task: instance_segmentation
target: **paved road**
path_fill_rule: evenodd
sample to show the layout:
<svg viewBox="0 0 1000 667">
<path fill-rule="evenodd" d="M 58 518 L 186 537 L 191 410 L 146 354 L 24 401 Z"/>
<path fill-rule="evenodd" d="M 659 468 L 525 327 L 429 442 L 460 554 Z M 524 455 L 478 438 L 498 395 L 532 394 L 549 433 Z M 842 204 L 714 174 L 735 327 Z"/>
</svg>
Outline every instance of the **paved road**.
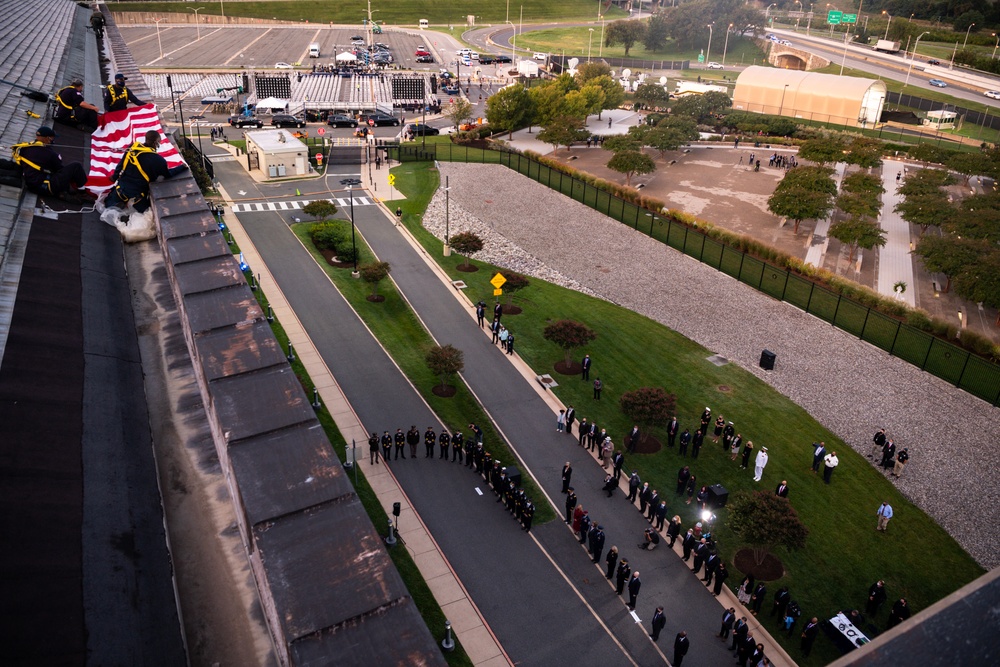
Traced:
<svg viewBox="0 0 1000 667">
<path fill-rule="evenodd" d="M 477 325 L 378 207 L 355 207 L 357 228 L 380 258 L 393 264 L 392 276 L 439 344 L 451 343 L 465 352 L 465 379 L 561 514 L 560 473 L 563 461 L 572 460 L 577 494 L 605 529 L 608 547 L 614 543 L 642 574 L 643 586 L 637 609 L 640 627 L 560 520 L 533 529 L 534 540 L 525 536 L 488 496 L 477 496 L 474 487 L 485 488 L 475 475 L 452 464 L 420 459 L 393 465 L 400 482 L 511 657 L 522 663 L 620 664 L 630 659 L 643 666 L 664 661 L 648 638 L 648 622 L 657 604 L 666 606 L 668 623 L 660 642 L 669 650 L 670 639 L 681 629 L 688 630 L 693 646 L 687 665 L 718 665 L 732 659 L 715 635 L 721 610 L 717 601 L 673 553 L 665 549 L 649 553 L 634 548 L 647 524 L 620 494 L 609 500 L 599 491 L 605 473 L 569 436 L 555 434 L 553 412 Z M 430 412 L 286 227 L 291 212 L 239 213 L 240 220 L 368 430 L 437 424 Z M 250 195 L 255 188 L 236 164 L 222 163 L 216 173 L 230 191 L 244 189 Z M 267 186 L 270 197 L 288 197 L 275 186 Z M 516 317 L 509 322 L 516 332 Z"/>
<path fill-rule="evenodd" d="M 480 477 L 456 464 L 424 459 L 421 444 L 417 459 L 393 463 L 393 472 L 513 661 L 524 665 L 581 664 L 655 664 L 662 661 L 640 631 L 630 627 L 625 629 L 628 651 L 624 652 L 581 600 L 574 587 L 554 566 L 534 539 L 544 543 L 549 532 L 562 536 L 562 549 L 569 545 L 567 532 L 554 525 L 538 527 L 534 538 L 524 534 L 510 517 L 499 508 Z M 260 252 L 320 353 L 368 430 L 406 429 L 413 423 L 421 430 L 440 423 L 286 226 L 290 213 L 256 212 L 239 214 L 240 221 Z M 236 164 L 224 163 L 217 167 L 217 177 L 228 187 L 251 191 L 254 186 Z M 391 236 L 392 223 L 380 214 L 366 217 L 366 227 L 383 226 Z M 372 207 L 354 208 L 360 220 L 363 210 L 375 211 Z M 405 270 L 402 262 L 394 265 L 394 272 Z"/>
</svg>

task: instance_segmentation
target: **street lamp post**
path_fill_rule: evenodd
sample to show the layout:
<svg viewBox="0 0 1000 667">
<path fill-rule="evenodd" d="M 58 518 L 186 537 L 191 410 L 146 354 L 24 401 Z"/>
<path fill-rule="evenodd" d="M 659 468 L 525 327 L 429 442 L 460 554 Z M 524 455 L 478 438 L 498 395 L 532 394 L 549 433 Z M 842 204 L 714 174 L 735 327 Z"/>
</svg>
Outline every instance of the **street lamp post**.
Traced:
<svg viewBox="0 0 1000 667">
<path fill-rule="evenodd" d="M 511 43 L 511 58 L 513 64 L 515 57 L 516 41 L 517 31 L 516 26 L 510 21 L 506 21 L 506 23 L 510 24 L 513 32 Z"/>
<path fill-rule="evenodd" d="M 889 30 L 891 23 L 892 16 L 888 14 L 884 9 L 881 14 L 885 14 L 888 18 L 885 35 L 884 39 L 888 39 Z"/>
<path fill-rule="evenodd" d="M 591 54 L 592 40 L 594 28 L 589 28 L 588 51 L 588 62 L 592 61 L 591 60 Z"/>
<path fill-rule="evenodd" d="M 997 33 L 992 33 L 992 37 L 993 35 L 997 40 L 994 50 L 991 56 L 991 60 L 995 59 L 998 46 L 999 48 L 1000 46 L 1000 36 L 997 35 Z"/>
<path fill-rule="evenodd" d="M 354 187 L 361 184 L 361 179 L 347 178 L 340 181 L 341 185 L 346 185 L 348 189 L 350 199 L 352 236 L 352 246 L 354 258 L 354 269 L 352 273 L 352 277 L 359 277 L 356 243 L 355 221 L 354 214 L 353 191 Z"/>
<path fill-rule="evenodd" d="M 726 33 L 724 45 L 724 52 L 722 61 L 722 65 L 725 66 L 727 52 L 728 46 L 728 38 L 733 25 L 731 22 L 728 26 Z"/>
<path fill-rule="evenodd" d="M 788 88 L 789 84 L 784 84 L 782 95 L 779 107 L 779 111 L 778 116 L 782 115 L 783 109 L 783 101 Z"/>
<path fill-rule="evenodd" d="M 707 25 L 710 32 L 710 35 L 707 48 L 706 53 L 705 59 L 706 63 L 710 61 L 710 53 L 713 31 L 713 22 Z"/>
<path fill-rule="evenodd" d="M 926 31 L 919 36 L 914 43 L 914 47 L 911 56 L 906 78 L 904 82 L 904 88 L 907 86 L 910 75 L 920 39 L 925 35 L 930 33 Z"/>
<path fill-rule="evenodd" d="M 204 7 L 198 7 L 197 9 L 189 7 L 186 8 L 194 12 L 195 17 L 196 29 L 196 35 L 198 40 L 200 40 L 200 26 L 198 14 L 199 11 L 204 9 Z"/>
<path fill-rule="evenodd" d="M 221 16 L 224 22 L 225 19 L 224 6 L 224 0 L 220 0 L 220 4 Z"/>
<path fill-rule="evenodd" d="M 776 3 L 772 3 L 766 8 L 765 15 L 765 20 L 766 22 L 769 17 L 769 13 L 771 8 L 776 6 Z"/>
<path fill-rule="evenodd" d="M 599 58 L 603 58 L 603 44 L 605 37 L 605 17 L 602 15 L 598 16 L 601 20 L 602 29 L 601 32 L 601 37 L 599 45 Z"/>
<path fill-rule="evenodd" d="M 976 24 L 973 22 L 968 26 L 965 38 L 963 45 L 963 50 L 965 50 L 971 29 L 972 26 L 973 28 Z"/>
<path fill-rule="evenodd" d="M 449 197 L 450 193 L 449 176 L 446 176 L 446 184 L 445 188 L 446 200 L 446 228 L 444 248 L 444 256 L 450 256 L 450 222 L 449 218 L 450 206 Z"/>
</svg>

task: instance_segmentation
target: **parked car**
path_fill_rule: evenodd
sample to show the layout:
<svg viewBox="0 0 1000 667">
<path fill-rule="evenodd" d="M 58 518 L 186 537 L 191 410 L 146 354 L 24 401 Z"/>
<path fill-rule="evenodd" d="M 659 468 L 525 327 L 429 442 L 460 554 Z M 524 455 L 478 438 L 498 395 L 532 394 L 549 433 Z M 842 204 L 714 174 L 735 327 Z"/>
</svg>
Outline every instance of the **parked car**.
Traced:
<svg viewBox="0 0 1000 667">
<path fill-rule="evenodd" d="M 928 83 L 932 86 L 943 88 L 947 87 L 948 84 L 944 81 L 939 79 L 930 79 Z"/>
<path fill-rule="evenodd" d="M 434 63 L 435 61 L 432 55 L 426 55 L 424 56 L 419 56 L 416 58 L 416 62 L 421 63 Z"/>
<path fill-rule="evenodd" d="M 1000 91 L 992 90 L 984 91 L 984 95 L 989 98 L 994 99 L 1000 100 Z"/>
<path fill-rule="evenodd" d="M 229 117 L 229 124 L 234 127 L 241 128 L 250 127 L 263 128 L 263 122 L 259 119 L 255 117 L 250 117 L 238 116 L 238 117 Z"/>
<path fill-rule="evenodd" d="M 786 40 L 779 40 L 779 44 L 787 46 L 792 46 L 792 44 L 790 41 Z"/>
<path fill-rule="evenodd" d="M 495 61 L 497 63 L 512 63 L 512 58 L 509 56 L 501 54 L 496 56 Z"/>
<path fill-rule="evenodd" d="M 936 59 L 929 59 L 926 64 L 930 65 L 937 66 L 941 64 L 940 60 Z"/>
<path fill-rule="evenodd" d="M 414 55 L 418 57 L 427 56 L 431 56 L 430 52 L 422 49 L 419 49 L 415 50 Z"/>
<path fill-rule="evenodd" d="M 287 114 L 275 114 L 271 120 L 271 126 L 284 128 L 287 127 L 293 127 L 302 128 L 306 125 L 305 121 L 293 115 Z"/>
<path fill-rule="evenodd" d="M 481 54 L 479 57 L 480 64 L 486 65 L 494 63 L 496 61 L 496 57 L 490 54 Z"/>
<path fill-rule="evenodd" d="M 399 119 L 393 116 L 381 113 L 374 113 L 370 114 L 364 114 L 361 116 L 361 120 L 371 126 L 381 126 L 385 125 L 396 126 L 400 125 Z"/>
<path fill-rule="evenodd" d="M 408 124 L 406 129 L 412 136 L 429 136 L 440 135 L 440 129 L 424 124 L 418 123 Z"/>
<path fill-rule="evenodd" d="M 333 114 L 327 117 L 327 124 L 334 127 L 357 127 L 358 124 L 357 120 L 350 116 L 339 114 Z"/>
<path fill-rule="evenodd" d="M 285 62 L 277 62 L 274 66 L 275 69 L 293 69 L 292 65 Z"/>
<path fill-rule="evenodd" d="M 547 60 L 547 54 L 539 52 L 537 52 L 533 54 L 533 59 L 539 61 L 543 61 Z"/>
<path fill-rule="evenodd" d="M 707 68 L 712 69 L 724 69 L 723 65 L 717 62 L 712 61 L 707 63 Z"/>
</svg>

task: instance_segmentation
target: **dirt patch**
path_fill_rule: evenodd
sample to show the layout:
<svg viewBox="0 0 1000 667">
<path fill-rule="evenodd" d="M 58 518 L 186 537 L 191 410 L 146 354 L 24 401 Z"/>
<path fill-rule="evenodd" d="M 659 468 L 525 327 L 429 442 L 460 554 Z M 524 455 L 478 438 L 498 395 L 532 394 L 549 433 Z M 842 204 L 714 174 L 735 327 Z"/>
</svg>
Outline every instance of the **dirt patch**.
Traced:
<svg viewBox="0 0 1000 667">
<path fill-rule="evenodd" d="M 582 365 L 577 362 L 570 362 L 567 364 L 563 359 L 554 365 L 554 370 L 561 375 L 577 375 L 582 373 Z"/>
<path fill-rule="evenodd" d="M 432 388 L 433 395 L 443 398 L 449 398 L 454 397 L 457 392 L 456 387 L 451 385 L 438 385 Z"/>
<path fill-rule="evenodd" d="M 503 310 L 503 314 L 504 316 L 521 314 L 524 310 L 520 307 L 515 305 L 504 305 Z"/>
<path fill-rule="evenodd" d="M 353 262 L 342 262 L 338 260 L 334 251 L 326 249 L 320 250 L 320 252 L 328 264 L 336 268 L 353 268 L 354 264 Z"/>
<path fill-rule="evenodd" d="M 642 437 L 636 447 L 636 453 L 643 454 L 653 454 L 659 452 L 662 448 L 662 444 L 659 439 L 653 436 Z"/>
<path fill-rule="evenodd" d="M 381 295 L 368 295 L 366 298 L 367 301 L 375 303 L 381 303 L 385 301 L 385 296 Z"/>
<path fill-rule="evenodd" d="M 745 548 L 739 550 L 735 555 L 733 561 L 736 568 L 744 574 L 753 574 L 758 581 L 774 581 L 784 576 L 784 570 L 782 562 L 772 554 L 768 553 L 761 564 L 757 564 L 752 548 Z"/>
<path fill-rule="evenodd" d="M 471 273 L 476 272 L 479 270 L 478 266 L 472 264 L 464 265 L 466 264 L 461 264 L 456 267 L 456 270 L 460 272 Z"/>
</svg>

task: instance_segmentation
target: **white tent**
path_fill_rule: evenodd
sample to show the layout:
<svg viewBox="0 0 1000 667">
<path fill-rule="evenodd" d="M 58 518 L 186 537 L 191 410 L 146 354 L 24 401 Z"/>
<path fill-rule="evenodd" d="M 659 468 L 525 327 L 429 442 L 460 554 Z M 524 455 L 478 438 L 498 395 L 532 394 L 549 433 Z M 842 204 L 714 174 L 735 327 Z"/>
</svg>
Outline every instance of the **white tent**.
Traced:
<svg viewBox="0 0 1000 667">
<path fill-rule="evenodd" d="M 348 52 L 344 52 L 339 54 L 334 59 L 339 62 L 352 62 L 357 60 L 357 57 L 352 53 Z"/>
<path fill-rule="evenodd" d="M 258 109 L 277 109 L 284 110 L 289 101 L 273 97 L 269 97 L 259 101 L 255 104 Z"/>
</svg>

